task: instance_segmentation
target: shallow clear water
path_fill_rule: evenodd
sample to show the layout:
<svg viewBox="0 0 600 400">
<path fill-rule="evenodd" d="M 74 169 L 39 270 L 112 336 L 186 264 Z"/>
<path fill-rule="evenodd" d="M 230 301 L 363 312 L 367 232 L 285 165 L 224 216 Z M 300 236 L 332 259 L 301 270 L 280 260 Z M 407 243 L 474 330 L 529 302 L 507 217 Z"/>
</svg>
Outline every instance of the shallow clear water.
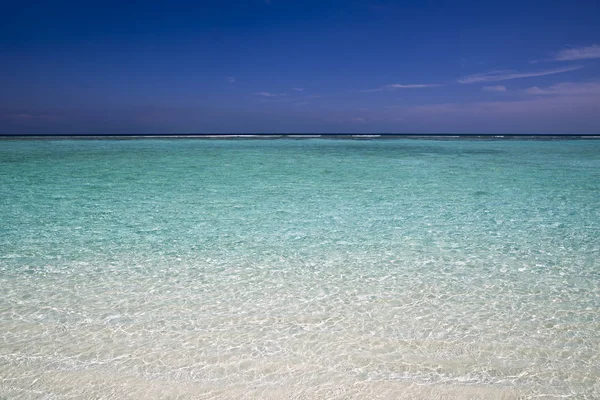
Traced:
<svg viewBox="0 0 600 400">
<path fill-rule="evenodd" d="M 88 399 L 193 398 L 288 398 L 319 399 L 423 398 L 470 399 L 555 398 L 600 399 L 600 141 L 347 140 L 180 140 L 89 140 L 1 141 L 0 149 L 0 398 Z"/>
</svg>

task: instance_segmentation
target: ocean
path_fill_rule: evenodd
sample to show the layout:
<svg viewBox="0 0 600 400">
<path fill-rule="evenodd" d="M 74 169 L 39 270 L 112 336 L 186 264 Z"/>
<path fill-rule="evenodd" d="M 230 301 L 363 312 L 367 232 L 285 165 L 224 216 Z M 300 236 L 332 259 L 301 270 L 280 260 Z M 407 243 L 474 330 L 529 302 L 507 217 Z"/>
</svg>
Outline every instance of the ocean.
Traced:
<svg viewBox="0 0 600 400">
<path fill-rule="evenodd" d="M 267 140 L 136 139 L 132 140 L 2 140 L 0 149 L 0 399 L 596 399 L 600 398 L 600 140 L 350 139 L 288 138 Z"/>
</svg>

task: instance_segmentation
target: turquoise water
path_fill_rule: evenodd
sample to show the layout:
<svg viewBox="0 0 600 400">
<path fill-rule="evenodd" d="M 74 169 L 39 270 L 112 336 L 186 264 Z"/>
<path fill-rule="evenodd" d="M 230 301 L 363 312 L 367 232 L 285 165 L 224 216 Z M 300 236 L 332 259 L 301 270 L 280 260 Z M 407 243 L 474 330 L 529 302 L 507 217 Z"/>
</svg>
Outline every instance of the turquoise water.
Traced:
<svg viewBox="0 0 600 400">
<path fill-rule="evenodd" d="M 206 399 L 219 398 L 370 399 L 374 398 L 515 399 L 600 399 L 600 141 L 352 140 L 46 140 L 0 141 L 0 398 L 53 399 Z"/>
</svg>

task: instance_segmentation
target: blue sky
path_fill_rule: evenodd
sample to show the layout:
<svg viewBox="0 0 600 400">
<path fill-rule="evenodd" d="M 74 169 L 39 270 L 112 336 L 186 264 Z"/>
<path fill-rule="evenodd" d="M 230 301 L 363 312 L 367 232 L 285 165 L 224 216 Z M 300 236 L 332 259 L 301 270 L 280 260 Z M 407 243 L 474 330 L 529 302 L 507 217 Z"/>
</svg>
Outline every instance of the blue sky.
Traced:
<svg viewBox="0 0 600 400">
<path fill-rule="evenodd" d="M 600 133 L 600 27 L 597 2 L 591 1 L 368 1 L 223 0 L 219 1 L 169 2 L 14 2 L 3 6 L 0 27 L 0 133 L 80 133 L 293 132 L 512 133 Z"/>
</svg>

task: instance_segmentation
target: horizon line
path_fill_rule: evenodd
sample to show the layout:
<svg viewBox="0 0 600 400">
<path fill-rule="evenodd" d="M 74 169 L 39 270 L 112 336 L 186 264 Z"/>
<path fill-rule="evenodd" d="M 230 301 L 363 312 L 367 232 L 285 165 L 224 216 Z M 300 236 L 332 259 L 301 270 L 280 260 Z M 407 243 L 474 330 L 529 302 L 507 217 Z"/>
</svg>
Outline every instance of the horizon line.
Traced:
<svg viewBox="0 0 600 400">
<path fill-rule="evenodd" d="M 199 138 L 204 137 L 209 138 L 260 137 L 270 138 L 281 137 L 300 137 L 315 138 L 325 136 L 368 137 L 372 138 L 385 137 L 494 137 L 498 138 L 507 137 L 571 137 L 575 138 L 580 137 L 600 137 L 600 133 L 585 134 L 573 133 L 556 133 L 552 134 L 548 133 L 451 133 L 447 132 L 433 133 L 392 133 L 388 132 L 382 133 L 378 132 L 366 133 L 339 132 L 333 133 L 304 132 L 302 133 L 276 133 L 262 132 L 258 133 L 244 132 L 229 132 L 227 133 L 13 133 L 0 133 L 0 138 L 31 138 L 42 137 L 49 138 L 53 137 L 96 138 L 132 138 L 136 137 L 141 138 Z"/>
</svg>

